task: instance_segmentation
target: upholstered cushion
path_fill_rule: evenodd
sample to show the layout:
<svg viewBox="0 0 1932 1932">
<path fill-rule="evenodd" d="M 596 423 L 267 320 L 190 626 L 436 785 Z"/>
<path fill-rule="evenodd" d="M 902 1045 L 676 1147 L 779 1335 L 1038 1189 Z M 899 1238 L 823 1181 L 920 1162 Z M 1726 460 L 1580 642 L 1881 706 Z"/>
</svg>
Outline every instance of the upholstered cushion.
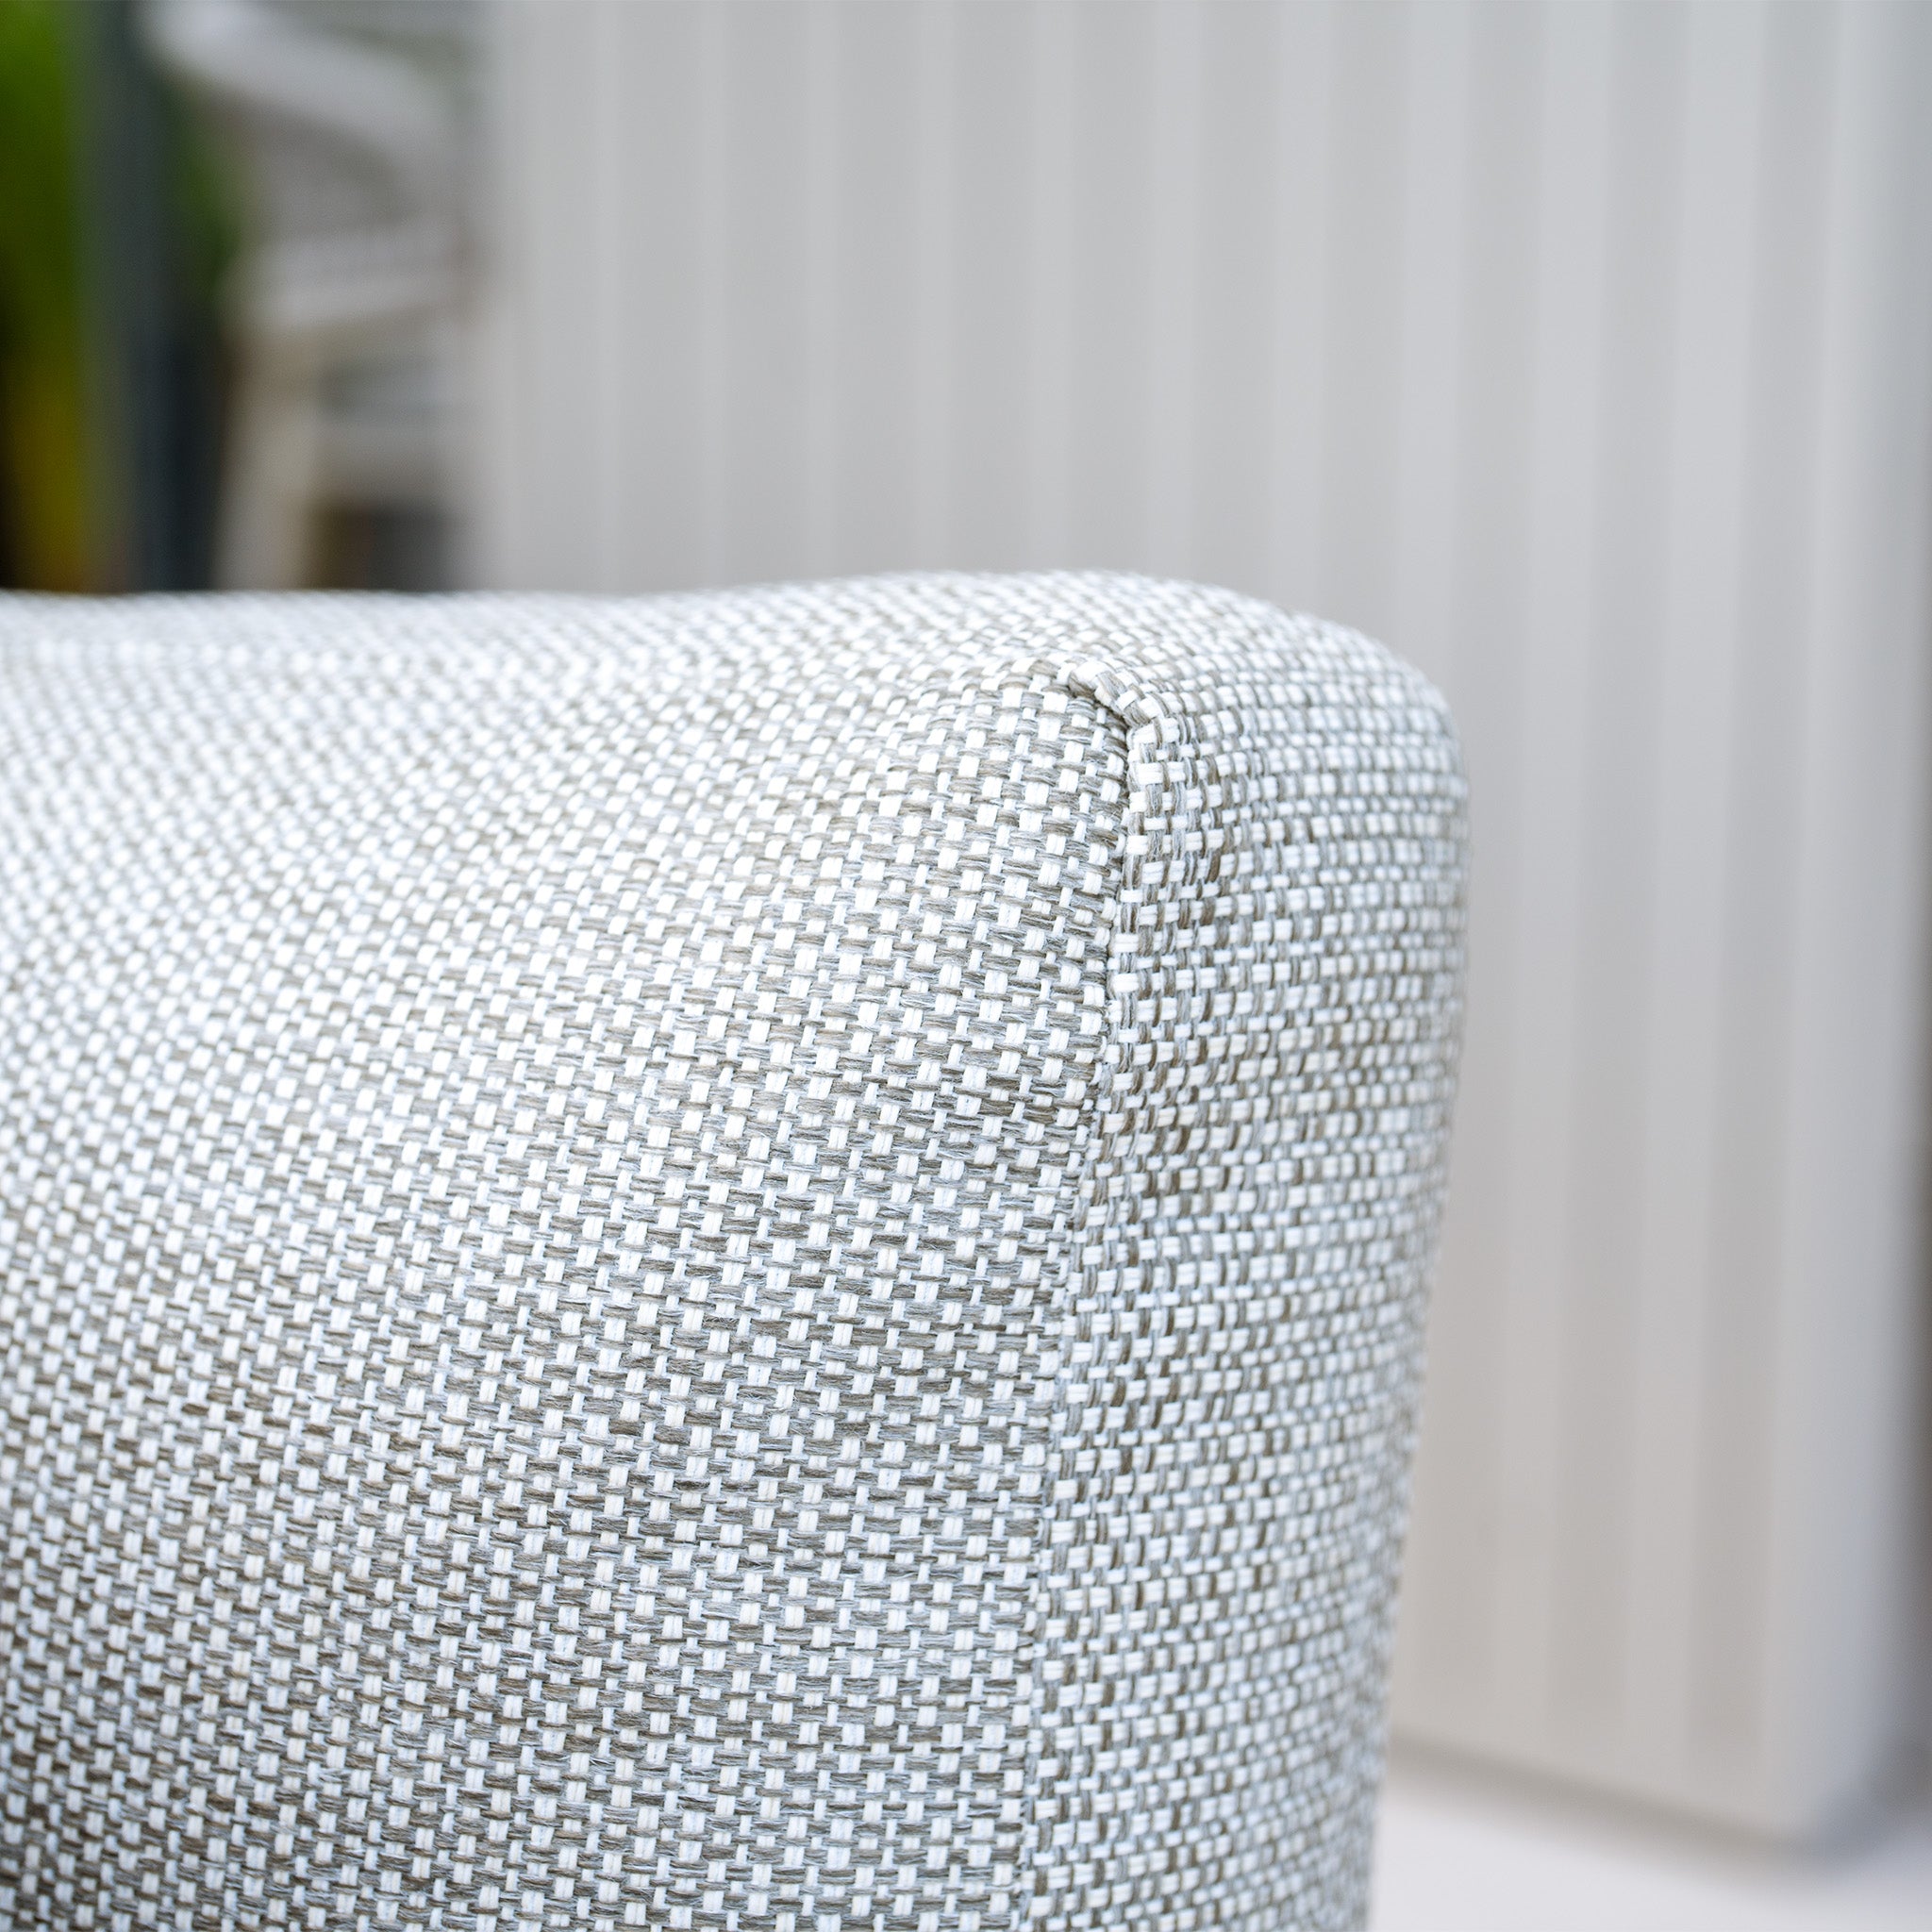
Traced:
<svg viewBox="0 0 1932 1932">
<path fill-rule="evenodd" d="M 1384 1666 L 1458 1007 L 1462 790 L 1445 715 L 1427 687 L 1361 638 L 1224 593 L 1116 577 L 895 579 L 643 601 L 276 599 L 0 605 L 0 1495 L 8 1541 L 0 1615 L 0 1917 L 20 1926 L 1259 1927 L 1358 1923 L 1378 1763 Z"/>
</svg>

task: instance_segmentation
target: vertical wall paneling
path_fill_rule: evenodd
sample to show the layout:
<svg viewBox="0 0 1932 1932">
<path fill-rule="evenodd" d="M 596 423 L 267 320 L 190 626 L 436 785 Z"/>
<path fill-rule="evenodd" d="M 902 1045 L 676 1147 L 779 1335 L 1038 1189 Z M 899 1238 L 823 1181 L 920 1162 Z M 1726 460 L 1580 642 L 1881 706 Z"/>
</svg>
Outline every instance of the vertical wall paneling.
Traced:
<svg viewBox="0 0 1932 1932">
<path fill-rule="evenodd" d="M 1698 1525 L 1695 1485 L 1684 1482 L 1682 1445 L 1697 1439 L 1708 1324 L 1703 1320 L 1709 1253 L 1706 1226 L 1715 1179 L 1717 1043 L 1726 991 L 1722 972 L 1724 882 L 1735 745 L 1728 728 L 1738 684 L 1755 256 L 1767 212 L 1760 184 L 1764 16 L 1690 15 L 1682 56 L 1684 117 L 1678 225 L 1680 296 L 1671 322 L 1671 457 L 1663 487 L 1665 551 L 1659 576 L 1656 822 L 1645 863 L 1656 883 L 1641 972 L 1653 1015 L 1642 1061 L 1643 1114 L 1628 1464 L 1633 1533 L 1627 1554 L 1619 1663 L 1627 1686 L 1619 1700 L 1634 1734 L 1667 1730 L 1683 1707 L 1682 1655 Z"/>
<path fill-rule="evenodd" d="M 1291 118 L 1282 98 L 1288 25 L 1275 8 L 1237 6 L 1201 8 L 1193 13 L 1196 92 L 1190 133 L 1195 176 L 1185 252 L 1176 252 L 1171 273 L 1192 281 L 1184 330 L 1191 361 L 1186 379 L 1186 475 L 1177 506 L 1169 499 L 1162 512 L 1181 519 L 1175 540 L 1194 575 L 1210 581 L 1253 570 L 1272 555 L 1276 462 L 1273 438 L 1278 282 L 1291 273 L 1280 243 L 1285 189 L 1284 149 L 1307 123 L 1305 112 Z M 1251 184 L 1243 195 L 1224 192 L 1230 179 Z"/>
<path fill-rule="evenodd" d="M 1563 1307 L 1559 1336 L 1554 1550 L 1552 1704 L 1559 1722 L 1587 1737 L 1613 1730 L 1627 1685 L 1618 1652 L 1628 1624 L 1639 1326 L 1642 1298 L 1647 1045 L 1661 1019 L 1645 962 L 1659 924 L 1653 853 L 1662 828 L 1659 758 L 1665 579 L 1671 533 L 1669 482 L 1678 440 L 1674 325 L 1684 276 L 1685 42 L 1690 21 L 1681 8 L 1623 10 L 1611 48 L 1615 139 L 1606 249 L 1609 303 L 1601 389 L 1596 541 L 1591 565 L 1582 839 L 1573 858 L 1591 884 L 1580 904 L 1578 1009 L 1593 1017 L 1580 1037 L 1572 1091 Z"/>
<path fill-rule="evenodd" d="M 1263 109 L 1264 125 L 1273 123 L 1275 175 L 1266 190 L 1238 175 L 1204 184 L 1204 198 L 1226 194 L 1244 202 L 1253 196 L 1273 219 L 1269 225 L 1271 307 L 1268 315 L 1268 357 L 1257 386 L 1256 404 L 1268 415 L 1271 462 L 1262 499 L 1269 513 L 1263 546 L 1251 558 L 1236 559 L 1228 582 L 1265 581 L 1274 595 L 1293 604 L 1288 586 L 1297 587 L 1302 604 L 1314 607 L 1322 497 L 1322 406 L 1329 313 L 1325 288 L 1336 192 L 1337 6 L 1271 8 L 1277 26 L 1273 101 Z M 1229 370 L 1221 379 L 1238 386 L 1242 372 Z"/>
<path fill-rule="evenodd" d="M 624 590 L 918 566 L 1112 565 L 1212 578 L 1380 633 L 1441 683 L 1461 722 L 1475 827 L 1466 1071 L 1442 1248 L 1394 1705 L 1408 1737 L 1777 1833 L 1821 1828 L 1882 1774 L 1904 1704 L 1914 1274 L 1927 611 L 1932 15 L 1906 6 L 1131 1 L 584 5 L 496 8 L 490 317 L 479 365 L 478 561 L 491 582 Z"/>
<path fill-rule="evenodd" d="M 837 241 L 821 268 L 833 332 L 824 351 L 834 372 L 820 400 L 819 434 L 833 452 L 825 491 L 829 530 L 823 570 L 847 572 L 868 534 L 880 548 L 903 558 L 914 555 L 919 539 L 916 467 L 919 458 L 920 308 L 917 263 L 924 194 L 917 8 L 894 8 L 884 21 L 844 11 L 833 16 L 837 110 L 830 130 L 837 146 L 827 215 Z"/>
</svg>

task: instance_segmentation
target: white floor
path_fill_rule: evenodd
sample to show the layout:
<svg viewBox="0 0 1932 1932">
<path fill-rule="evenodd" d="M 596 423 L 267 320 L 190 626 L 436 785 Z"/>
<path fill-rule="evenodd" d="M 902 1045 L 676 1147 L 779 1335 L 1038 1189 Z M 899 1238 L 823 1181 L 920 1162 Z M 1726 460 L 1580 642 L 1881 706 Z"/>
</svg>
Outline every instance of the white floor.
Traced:
<svg viewBox="0 0 1932 1932">
<path fill-rule="evenodd" d="M 1862 1843 L 1813 1858 L 1789 1859 L 1503 1787 L 1458 1778 L 1440 1768 L 1398 1760 L 1392 1767 L 1380 1817 L 1372 1932 L 1932 1932 L 1932 1794 L 1897 1815 Z"/>
</svg>

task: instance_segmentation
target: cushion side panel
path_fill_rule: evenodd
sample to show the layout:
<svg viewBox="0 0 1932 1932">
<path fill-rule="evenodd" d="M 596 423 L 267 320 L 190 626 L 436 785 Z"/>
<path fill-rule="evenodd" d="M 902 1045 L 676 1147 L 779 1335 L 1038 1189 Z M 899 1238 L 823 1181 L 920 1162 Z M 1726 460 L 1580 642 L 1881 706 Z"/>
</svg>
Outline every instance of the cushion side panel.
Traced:
<svg viewBox="0 0 1932 1932">
<path fill-rule="evenodd" d="M 1465 797 L 1452 733 L 1428 688 L 1360 639 L 1274 617 L 1271 633 L 1238 641 L 1239 683 L 1204 650 L 1191 674 L 1096 663 L 1070 675 L 1108 690 L 1129 732 L 1130 796 L 1108 1056 L 1087 1237 L 1061 1322 L 1064 1381 L 1050 1471 L 1055 1498 L 1037 1609 L 1042 1872 L 1045 1925 L 1360 1924 L 1382 1740 L 1382 1698 L 1413 1434 L 1425 1283 L 1440 1204 L 1459 1016 Z"/>
</svg>

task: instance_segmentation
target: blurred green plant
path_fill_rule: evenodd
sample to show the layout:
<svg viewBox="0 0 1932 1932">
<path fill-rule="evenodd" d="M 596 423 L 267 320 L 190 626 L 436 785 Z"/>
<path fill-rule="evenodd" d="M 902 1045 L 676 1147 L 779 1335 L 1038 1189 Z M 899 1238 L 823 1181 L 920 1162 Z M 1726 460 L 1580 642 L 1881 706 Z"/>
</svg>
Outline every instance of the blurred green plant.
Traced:
<svg viewBox="0 0 1932 1932">
<path fill-rule="evenodd" d="M 64 0 L 0 0 L 0 581 L 46 590 L 79 590 L 91 583 L 94 566 L 88 408 L 88 344 L 83 289 L 83 239 L 75 50 L 62 18 Z"/>
<path fill-rule="evenodd" d="M 148 57 L 132 0 L 0 0 L 0 584 L 51 591 L 196 587 L 208 579 L 225 388 L 224 288 L 240 250 L 239 200 L 213 144 Z"/>
</svg>

